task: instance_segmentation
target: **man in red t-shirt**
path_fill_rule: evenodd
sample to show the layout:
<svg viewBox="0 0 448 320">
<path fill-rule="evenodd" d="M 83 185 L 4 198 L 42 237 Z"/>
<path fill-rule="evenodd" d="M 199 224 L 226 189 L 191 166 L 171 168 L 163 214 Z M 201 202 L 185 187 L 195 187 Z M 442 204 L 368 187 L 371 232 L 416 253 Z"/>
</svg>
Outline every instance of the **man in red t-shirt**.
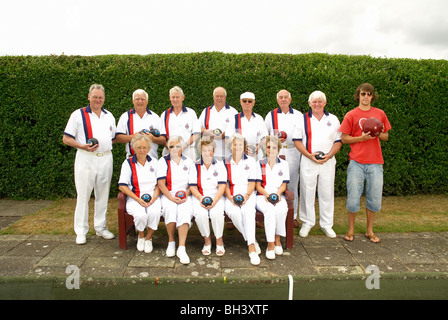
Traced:
<svg viewBox="0 0 448 320">
<path fill-rule="evenodd" d="M 360 85 L 356 90 L 355 99 L 360 105 L 346 114 L 339 130 L 342 133 L 341 138 L 343 143 L 350 144 L 351 150 L 349 154 L 349 158 L 350 162 L 347 171 L 347 205 L 349 225 L 348 231 L 343 238 L 348 241 L 353 241 L 354 237 L 354 226 L 356 214 L 359 209 L 360 198 L 363 192 L 365 182 L 366 209 L 367 219 L 367 228 L 365 236 L 372 242 L 380 242 L 380 238 L 376 237 L 373 232 L 373 223 L 375 213 L 380 211 L 381 205 L 383 182 L 383 166 L 384 162 L 381 149 L 380 141 L 387 141 L 389 138 L 388 130 L 392 129 L 385 112 L 372 106 L 377 97 L 372 85 L 366 83 Z M 364 121 L 371 117 L 377 118 L 383 125 L 383 130 L 377 137 L 373 137 L 368 133 L 364 133 L 362 127 Z"/>
</svg>

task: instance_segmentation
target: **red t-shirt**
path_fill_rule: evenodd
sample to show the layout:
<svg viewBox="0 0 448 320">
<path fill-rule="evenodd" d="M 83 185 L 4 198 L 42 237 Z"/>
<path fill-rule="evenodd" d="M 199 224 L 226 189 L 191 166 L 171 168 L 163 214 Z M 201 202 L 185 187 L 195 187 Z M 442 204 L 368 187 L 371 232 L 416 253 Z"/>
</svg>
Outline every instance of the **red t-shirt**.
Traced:
<svg viewBox="0 0 448 320">
<path fill-rule="evenodd" d="M 364 111 L 357 107 L 346 114 L 342 123 L 339 129 L 340 132 L 347 134 L 353 137 L 361 136 L 362 132 L 361 126 L 363 122 L 360 120 L 369 118 L 374 117 L 380 120 L 384 126 L 384 132 L 388 131 L 392 128 L 384 111 L 375 107 L 371 107 L 369 111 Z M 349 160 L 354 160 L 359 163 L 364 164 L 384 164 L 379 137 L 377 138 L 356 143 L 350 144 L 351 150 L 349 154 Z"/>
</svg>

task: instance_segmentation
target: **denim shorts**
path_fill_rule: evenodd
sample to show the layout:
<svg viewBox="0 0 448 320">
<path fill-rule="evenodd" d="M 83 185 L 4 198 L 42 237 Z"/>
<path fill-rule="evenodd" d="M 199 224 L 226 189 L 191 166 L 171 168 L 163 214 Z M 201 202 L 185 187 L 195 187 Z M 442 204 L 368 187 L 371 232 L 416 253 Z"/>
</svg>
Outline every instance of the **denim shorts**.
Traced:
<svg viewBox="0 0 448 320">
<path fill-rule="evenodd" d="M 360 211 L 360 198 L 363 192 L 364 186 L 364 180 L 365 182 L 365 186 L 366 208 L 371 211 L 378 212 L 381 210 L 381 206 L 383 183 L 383 164 L 361 164 L 351 159 L 347 171 L 347 211 L 354 213 Z"/>
</svg>

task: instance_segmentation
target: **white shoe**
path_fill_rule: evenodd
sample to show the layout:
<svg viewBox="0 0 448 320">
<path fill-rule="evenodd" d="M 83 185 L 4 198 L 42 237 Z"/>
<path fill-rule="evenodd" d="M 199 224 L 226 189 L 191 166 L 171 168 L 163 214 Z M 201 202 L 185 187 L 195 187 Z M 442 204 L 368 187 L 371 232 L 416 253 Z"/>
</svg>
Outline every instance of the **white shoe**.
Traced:
<svg viewBox="0 0 448 320">
<path fill-rule="evenodd" d="M 188 264 L 190 263 L 190 259 L 186 252 L 185 246 L 179 246 L 176 254 L 182 264 Z"/>
<path fill-rule="evenodd" d="M 308 236 L 309 232 L 311 229 L 312 228 L 305 225 L 302 225 L 302 226 L 299 232 L 300 237 L 303 237 L 304 238 Z"/>
<path fill-rule="evenodd" d="M 166 256 L 168 257 L 172 257 L 176 256 L 176 253 L 175 242 L 170 242 L 169 241 L 168 246 L 166 250 Z"/>
<path fill-rule="evenodd" d="M 322 228 L 320 229 L 324 232 L 327 237 L 332 238 L 336 238 L 336 234 L 331 227 L 327 227 L 329 228 Z"/>
<path fill-rule="evenodd" d="M 145 244 L 145 239 L 143 236 L 142 238 L 138 238 L 137 243 L 137 250 L 141 252 L 144 250 Z"/>
<path fill-rule="evenodd" d="M 145 240 L 144 245 L 144 252 L 147 253 L 151 253 L 153 250 L 152 239 L 148 240 Z"/>
<path fill-rule="evenodd" d="M 260 263 L 260 259 L 259 255 L 255 252 L 250 252 L 249 255 L 250 259 L 250 263 L 253 265 L 259 265 Z"/>
<path fill-rule="evenodd" d="M 216 245 L 216 255 L 219 256 L 223 256 L 225 254 L 225 250 L 224 246 L 222 246 Z M 219 253 L 220 252 L 222 253 Z"/>
<path fill-rule="evenodd" d="M 204 245 L 201 251 L 204 256 L 207 256 L 211 254 L 211 245 Z"/>
<path fill-rule="evenodd" d="M 270 260 L 276 259 L 275 258 L 275 250 L 266 250 L 266 258 Z"/>
<path fill-rule="evenodd" d="M 81 245 L 85 244 L 86 242 L 86 236 L 84 235 L 77 235 L 76 240 L 76 244 Z"/>
<path fill-rule="evenodd" d="M 258 242 L 256 242 L 254 243 L 255 247 L 255 251 L 258 255 L 261 254 L 261 250 L 259 245 Z"/>
<path fill-rule="evenodd" d="M 114 234 L 112 234 L 109 230 L 105 229 L 103 230 L 98 232 L 97 230 L 96 234 L 97 236 L 101 236 L 103 238 L 108 240 L 113 239 L 115 238 Z"/>
<path fill-rule="evenodd" d="M 281 255 L 283 254 L 283 250 L 282 246 L 275 246 L 274 249 L 275 255 Z"/>
</svg>

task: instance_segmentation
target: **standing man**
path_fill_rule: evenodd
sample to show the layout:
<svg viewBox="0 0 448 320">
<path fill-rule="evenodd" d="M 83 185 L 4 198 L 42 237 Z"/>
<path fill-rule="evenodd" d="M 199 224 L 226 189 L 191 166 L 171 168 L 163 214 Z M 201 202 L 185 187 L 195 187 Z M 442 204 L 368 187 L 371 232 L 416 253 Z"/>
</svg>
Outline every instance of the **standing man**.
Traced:
<svg viewBox="0 0 448 320">
<path fill-rule="evenodd" d="M 308 102 L 311 110 L 303 115 L 303 119 L 298 126 L 297 134 L 293 138 L 295 146 L 302 154 L 300 166 L 300 193 L 299 218 L 303 223 L 298 235 L 302 237 L 307 237 L 310 230 L 315 224 L 315 197 L 317 189 L 319 197 L 319 206 L 320 226 L 323 232 L 330 238 L 335 238 L 336 235 L 332 228 L 334 215 L 334 187 L 336 160 L 334 156 L 341 149 L 341 134 L 338 130 L 340 126 L 340 122 L 336 116 L 329 113 L 324 109 L 327 103 L 325 94 L 320 91 L 315 91 L 310 96 Z M 319 156 L 319 151 L 326 155 Z"/>
<path fill-rule="evenodd" d="M 213 92 L 213 98 L 214 104 L 204 109 L 199 118 L 199 122 L 201 129 L 201 134 L 204 136 L 208 136 L 215 140 L 216 146 L 214 157 L 217 160 L 224 160 L 226 155 L 226 140 L 230 136 L 226 133 L 229 129 L 229 125 L 231 122 L 234 115 L 238 113 L 236 109 L 228 105 L 226 101 L 227 94 L 225 89 L 221 87 L 216 87 Z M 213 132 L 215 129 L 219 129 L 220 133 Z"/>
<path fill-rule="evenodd" d="M 153 129 L 161 130 L 161 124 L 160 117 L 155 113 L 149 110 L 148 105 L 148 93 L 142 89 L 138 89 L 133 93 L 132 98 L 134 108 L 122 114 L 117 125 L 116 142 L 121 143 L 126 143 L 126 159 L 136 154 L 135 152 L 131 147 L 131 141 L 133 137 L 144 129 L 150 130 Z M 148 132 L 146 133 L 142 133 L 147 135 L 153 143 L 151 148 L 148 154 L 153 158 L 158 159 L 158 144 L 166 144 L 166 138 L 163 136 L 156 137 Z"/>
<path fill-rule="evenodd" d="M 171 136 L 181 136 L 184 141 L 182 154 L 190 158 L 195 161 L 197 157 L 195 152 L 194 143 L 199 136 L 201 131 L 199 125 L 196 112 L 194 110 L 183 105 L 183 102 L 185 98 L 183 91 L 179 86 L 172 87 L 169 92 L 169 96 L 172 107 L 168 109 L 161 114 L 161 135 L 165 137 L 167 142 Z M 161 155 L 164 156 L 170 154 L 166 145 Z"/>
<path fill-rule="evenodd" d="M 345 241 L 354 241 L 354 226 L 356 214 L 359 209 L 360 198 L 363 192 L 364 180 L 366 184 L 365 188 L 367 223 L 367 228 L 365 236 L 372 242 L 377 243 L 381 241 L 373 232 L 373 225 L 375 213 L 380 211 L 381 207 L 383 182 L 383 159 L 380 141 L 388 141 L 389 137 L 388 131 L 392 128 L 384 111 L 376 108 L 371 105 L 377 98 L 374 88 L 370 83 L 365 83 L 358 86 L 355 96 L 355 100 L 359 102 L 359 106 L 346 114 L 339 130 L 341 133 L 342 142 L 350 145 L 351 150 L 349 154 L 349 158 L 350 162 L 347 171 L 347 204 L 349 228 L 344 237 Z M 362 127 L 363 122 L 370 117 L 378 118 L 383 124 L 383 131 L 375 138 L 368 133 L 364 133 Z"/>
<path fill-rule="evenodd" d="M 279 156 L 284 156 L 289 165 L 290 175 L 290 180 L 287 186 L 287 188 L 294 193 L 294 226 L 298 228 L 297 214 L 298 202 L 299 198 L 298 193 L 299 174 L 301 153 L 296 148 L 292 139 L 295 129 L 295 125 L 302 121 L 302 114 L 290 106 L 292 99 L 291 94 L 286 90 L 280 90 L 277 94 L 277 102 L 280 107 L 271 111 L 266 115 L 265 120 L 266 126 L 270 135 L 278 135 L 283 131 L 286 135 L 286 139 L 279 136 L 282 147 L 279 153 Z"/>
<path fill-rule="evenodd" d="M 264 138 L 268 135 L 266 125 L 263 118 L 259 114 L 252 112 L 255 104 L 255 95 L 251 92 L 246 92 L 240 95 L 240 103 L 242 107 L 242 112 L 238 113 L 233 117 L 229 131 L 229 136 L 231 136 L 235 133 L 240 134 L 246 138 L 247 144 L 245 152 L 248 155 L 252 157 L 256 160 L 260 160 L 263 158 L 263 154 L 261 146 Z"/>
<path fill-rule="evenodd" d="M 89 230 L 88 220 L 89 208 L 89 201 L 93 188 L 95 192 L 95 203 L 94 226 L 97 235 L 107 239 L 113 239 L 114 235 L 106 229 L 106 218 L 108 201 L 113 168 L 112 145 L 116 130 L 115 117 L 109 112 L 102 108 L 105 100 L 105 94 L 104 87 L 99 84 L 94 84 L 90 87 L 88 97 L 89 105 L 73 112 L 70 117 L 64 132 L 63 139 L 64 144 L 78 149 L 75 160 L 74 169 L 77 198 L 74 220 L 74 229 L 77 236 L 76 244 L 86 244 L 86 235 Z M 90 142 L 93 137 L 97 140 L 97 144 Z"/>
</svg>

